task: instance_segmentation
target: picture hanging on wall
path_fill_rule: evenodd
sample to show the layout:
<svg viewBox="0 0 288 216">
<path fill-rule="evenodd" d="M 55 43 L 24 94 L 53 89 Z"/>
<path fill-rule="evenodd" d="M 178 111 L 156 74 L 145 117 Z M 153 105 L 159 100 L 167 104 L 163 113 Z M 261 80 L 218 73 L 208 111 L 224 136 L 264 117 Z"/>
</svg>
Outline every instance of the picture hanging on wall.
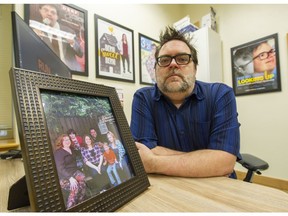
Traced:
<svg viewBox="0 0 288 216">
<path fill-rule="evenodd" d="M 84 76 L 88 76 L 88 46 L 86 42 L 88 37 L 87 18 L 87 11 L 74 5 L 62 4 L 25 4 L 25 21 L 34 31 L 54 52 L 71 71 L 72 74 Z"/>
<path fill-rule="evenodd" d="M 268 92 L 281 91 L 280 66 L 279 59 L 278 38 L 278 34 L 274 34 L 269 36 L 268 36 L 231 48 L 231 57 L 233 84 L 233 88 L 236 96 L 252 94 L 264 93 Z"/>
<path fill-rule="evenodd" d="M 134 54 L 134 35 L 132 30 L 105 18 L 95 14 L 95 33 L 96 39 L 95 43 L 96 57 L 96 77 L 107 79 L 117 80 L 122 81 L 135 83 Z"/>
<path fill-rule="evenodd" d="M 156 64 L 155 55 L 156 49 L 159 44 L 159 42 L 155 40 L 140 33 L 139 34 L 139 55 L 140 75 L 140 83 L 143 84 L 148 84 L 152 85 L 156 83 L 155 72 L 155 62 Z"/>
</svg>

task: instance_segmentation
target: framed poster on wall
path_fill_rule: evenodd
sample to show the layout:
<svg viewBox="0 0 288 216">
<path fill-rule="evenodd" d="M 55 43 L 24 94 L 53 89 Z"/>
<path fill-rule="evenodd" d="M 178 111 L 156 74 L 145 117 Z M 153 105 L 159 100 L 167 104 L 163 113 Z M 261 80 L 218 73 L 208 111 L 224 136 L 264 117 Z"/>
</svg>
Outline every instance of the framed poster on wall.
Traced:
<svg viewBox="0 0 288 216">
<path fill-rule="evenodd" d="M 87 18 L 87 11 L 74 5 L 62 4 L 25 4 L 25 21 L 34 31 L 54 52 L 71 71 L 72 74 L 84 76 L 88 76 L 88 46 L 86 42 L 88 37 Z"/>
<path fill-rule="evenodd" d="M 155 72 L 155 62 L 156 64 L 155 55 L 156 49 L 159 44 L 159 42 L 151 38 L 140 33 L 139 34 L 139 55 L 140 75 L 140 83 L 143 84 L 148 84 L 152 85 L 156 83 Z"/>
<path fill-rule="evenodd" d="M 130 82 L 135 82 L 134 57 L 134 35 L 132 30 L 105 18 L 95 14 L 95 34 L 96 38 L 95 42 L 96 62 L 96 77 L 107 79 L 117 80 L 121 81 Z"/>
<path fill-rule="evenodd" d="M 262 93 L 277 91 L 281 91 L 280 66 L 279 57 L 278 38 L 278 34 L 274 34 L 231 48 L 231 63 L 232 67 L 233 87 L 236 96 L 243 95 Z"/>
</svg>

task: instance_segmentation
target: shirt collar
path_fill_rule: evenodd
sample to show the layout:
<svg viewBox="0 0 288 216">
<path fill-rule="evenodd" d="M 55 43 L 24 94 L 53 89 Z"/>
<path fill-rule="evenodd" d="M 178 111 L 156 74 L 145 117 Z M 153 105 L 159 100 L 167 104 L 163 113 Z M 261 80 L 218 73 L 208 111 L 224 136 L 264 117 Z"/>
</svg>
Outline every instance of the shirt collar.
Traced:
<svg viewBox="0 0 288 216">
<path fill-rule="evenodd" d="M 205 97 L 205 95 L 203 93 L 202 89 L 201 85 L 202 87 L 202 82 L 200 82 L 196 80 L 195 85 L 195 86 L 192 92 L 186 99 L 187 100 L 189 98 L 195 98 L 200 101 L 201 99 L 202 101 Z M 153 99 L 156 101 L 158 101 L 162 98 L 160 97 L 164 97 L 163 93 L 160 91 L 157 85 L 157 83 L 155 83 L 154 86 L 154 90 Z"/>
</svg>

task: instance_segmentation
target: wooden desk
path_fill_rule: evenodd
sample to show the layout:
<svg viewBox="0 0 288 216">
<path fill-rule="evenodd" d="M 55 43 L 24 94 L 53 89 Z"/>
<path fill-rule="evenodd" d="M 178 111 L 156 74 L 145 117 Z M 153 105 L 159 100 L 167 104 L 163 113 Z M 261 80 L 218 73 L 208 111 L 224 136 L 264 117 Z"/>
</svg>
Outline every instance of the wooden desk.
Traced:
<svg viewBox="0 0 288 216">
<path fill-rule="evenodd" d="M 171 177 L 159 175 L 149 175 L 151 186 L 143 193 L 116 211 L 122 212 L 288 212 L 288 194 L 282 191 L 264 186 L 223 177 L 211 178 L 185 178 Z M 0 212 L 7 212 L 7 204 L 9 187 L 21 177 L 24 175 L 24 166 L 20 159 L 12 160 L 0 160 Z M 30 208 L 24 208 L 27 212 Z"/>
</svg>

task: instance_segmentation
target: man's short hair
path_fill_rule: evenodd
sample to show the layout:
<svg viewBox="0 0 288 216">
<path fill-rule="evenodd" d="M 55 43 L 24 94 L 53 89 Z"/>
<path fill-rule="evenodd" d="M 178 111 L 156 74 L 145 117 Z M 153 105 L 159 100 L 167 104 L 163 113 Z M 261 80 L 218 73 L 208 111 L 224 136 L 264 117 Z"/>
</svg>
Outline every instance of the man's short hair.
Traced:
<svg viewBox="0 0 288 216">
<path fill-rule="evenodd" d="M 170 26 L 167 26 L 164 31 L 161 32 L 159 37 L 160 43 L 156 50 L 155 56 L 155 60 L 159 55 L 160 49 L 161 49 L 163 45 L 170 41 L 174 40 L 178 40 L 184 42 L 189 48 L 192 56 L 192 60 L 195 65 L 195 68 L 198 64 L 198 62 L 197 51 L 191 43 L 193 37 L 189 36 L 183 32 L 182 33 L 174 28 Z"/>
</svg>

